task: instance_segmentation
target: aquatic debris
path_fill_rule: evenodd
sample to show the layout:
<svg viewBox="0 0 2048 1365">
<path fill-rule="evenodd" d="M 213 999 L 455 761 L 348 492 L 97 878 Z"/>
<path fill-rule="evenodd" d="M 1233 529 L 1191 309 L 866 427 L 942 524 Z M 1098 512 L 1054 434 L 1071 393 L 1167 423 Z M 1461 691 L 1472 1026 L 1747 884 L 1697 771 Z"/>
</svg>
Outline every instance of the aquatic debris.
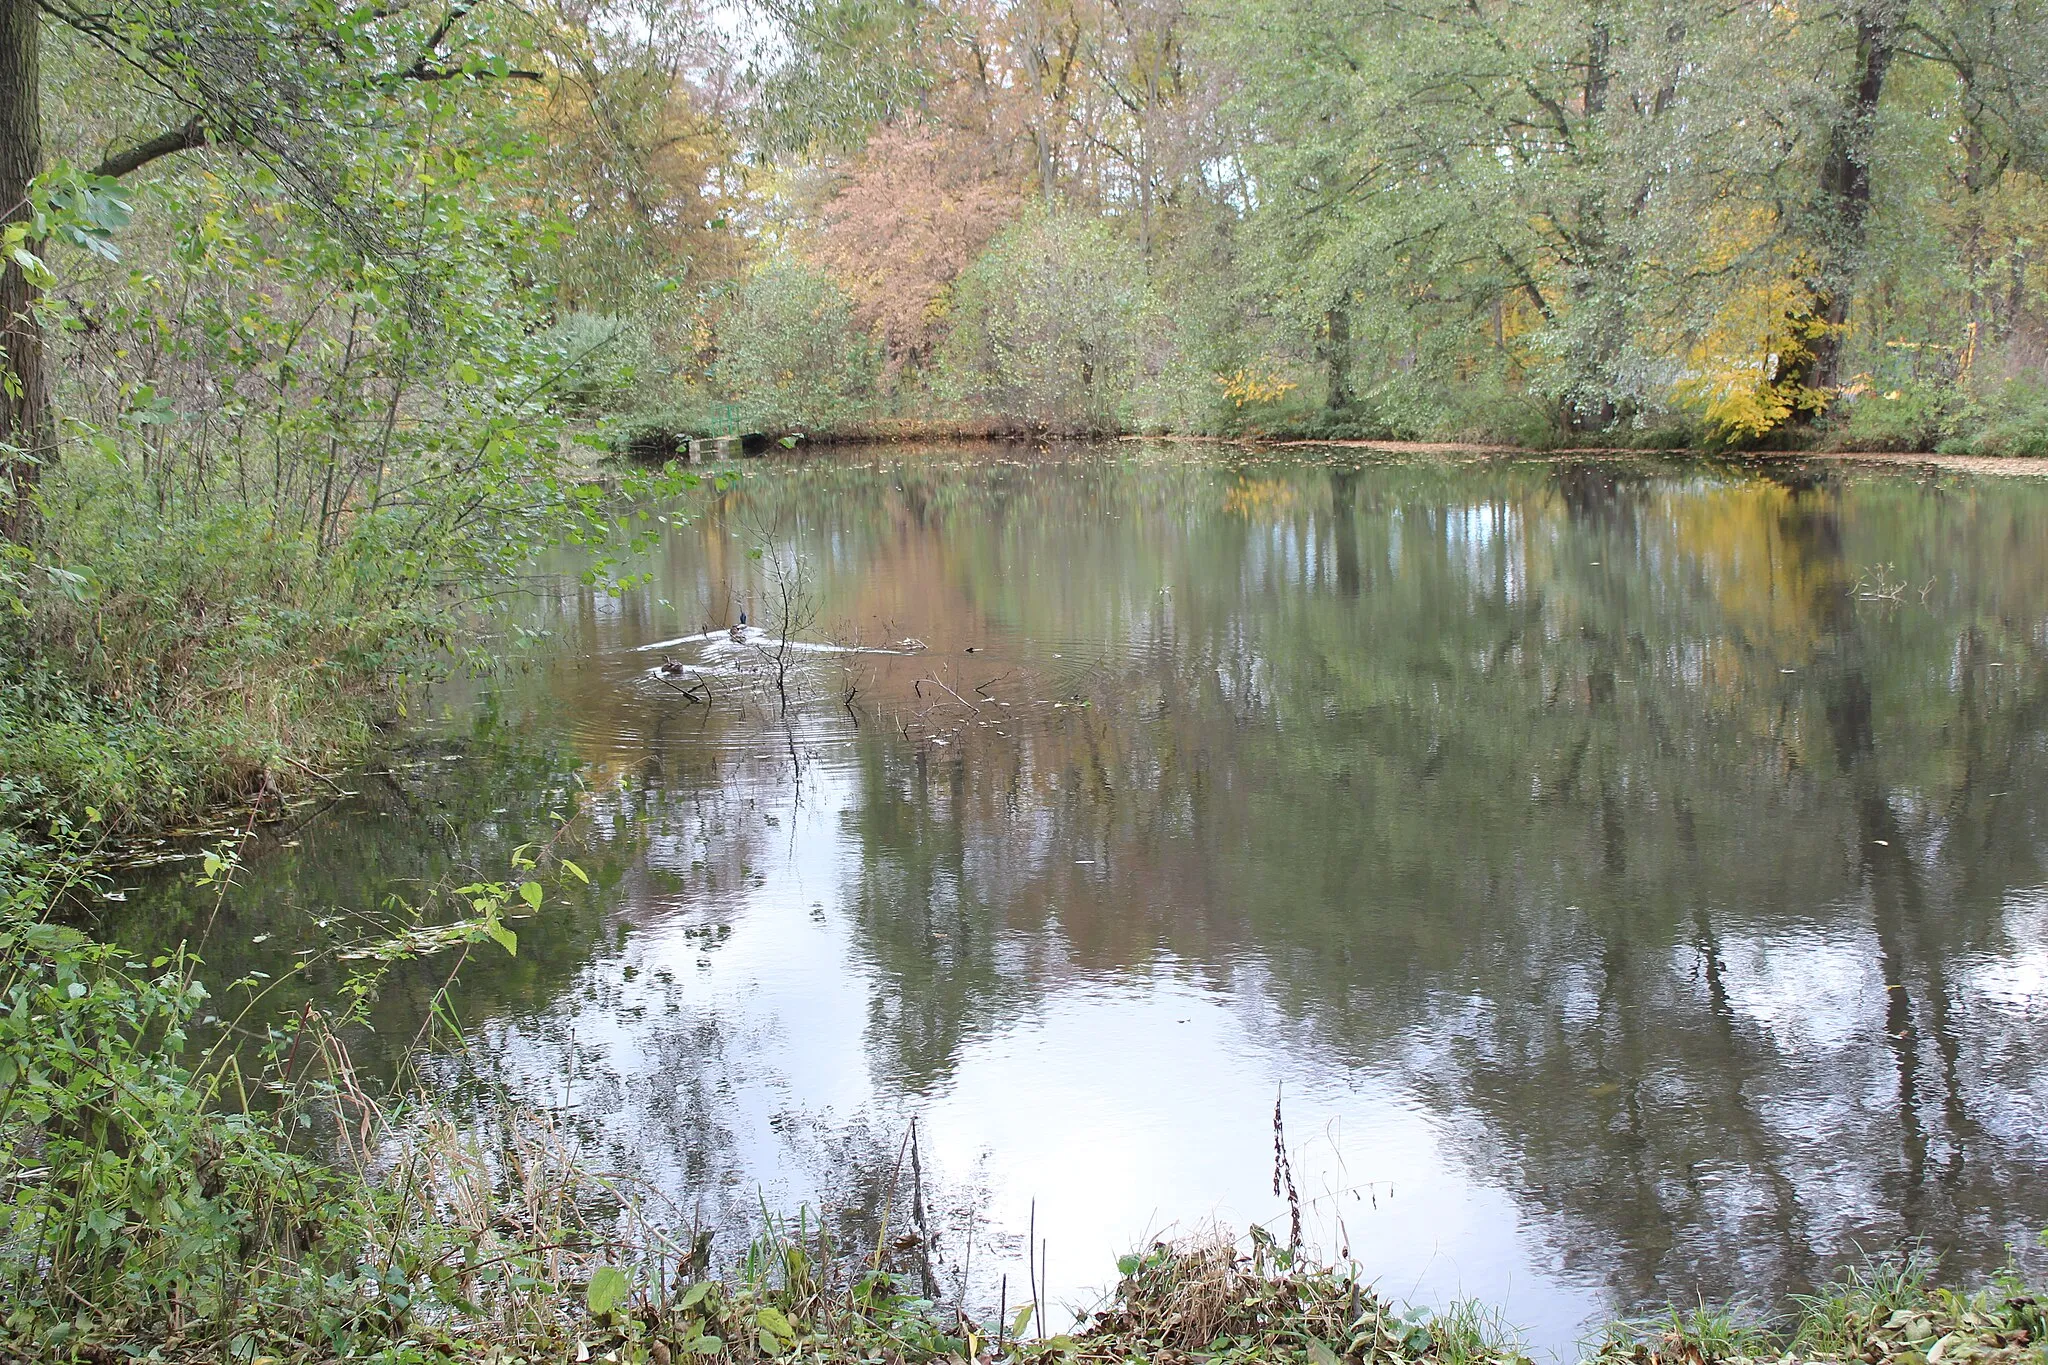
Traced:
<svg viewBox="0 0 2048 1365">
<path fill-rule="evenodd" d="M 669 638 L 634 647 L 630 652 L 639 653 L 671 650 L 682 646 L 700 645 L 706 655 L 731 653 L 733 646 L 740 645 L 754 649 L 787 649 L 793 652 L 824 654 L 904 654 L 921 652 L 928 648 L 924 641 L 908 639 L 886 647 L 803 640 L 793 638 L 783 641 L 759 626 L 744 626 L 744 636 L 735 634 L 741 627 Z"/>
</svg>

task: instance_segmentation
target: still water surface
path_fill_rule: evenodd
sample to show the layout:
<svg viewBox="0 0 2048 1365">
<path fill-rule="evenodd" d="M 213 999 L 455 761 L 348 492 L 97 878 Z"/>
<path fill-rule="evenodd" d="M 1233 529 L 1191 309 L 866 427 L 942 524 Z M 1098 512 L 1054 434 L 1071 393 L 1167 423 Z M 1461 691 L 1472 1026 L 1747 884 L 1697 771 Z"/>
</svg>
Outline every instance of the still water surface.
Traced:
<svg viewBox="0 0 2048 1365">
<path fill-rule="evenodd" d="M 1797 1290 L 1857 1253 L 1923 1238 L 1964 1272 L 1992 1267 L 2048 1224 L 2048 483 L 1831 468 L 1760 474 L 1645 462 L 1434 460 L 1327 451 L 1262 457 L 1130 444 L 1063 453 L 1008 446 L 866 450 L 756 466 L 664 540 L 645 585 L 618 596 L 580 585 L 569 565 L 517 613 L 541 645 L 491 644 L 528 663 L 441 691 L 349 798 L 270 841 L 211 931 L 214 974 L 280 966 L 331 918 L 456 877 L 506 875 L 508 850 L 555 828 L 595 880 L 518 923 L 518 958 L 478 957 L 458 992 L 470 1048 L 428 1068 L 449 1098 L 508 1092 L 723 1227 L 729 1256 L 759 1208 L 825 1204 L 849 1230 L 870 1219 L 910 1118 L 939 1226 L 938 1277 L 977 1299 L 1024 1298 L 1023 1232 L 1035 1217 L 1056 1300 L 1081 1306 L 1114 1275 L 1114 1256 L 1166 1230 L 1288 1221 L 1272 1184 L 1276 1095 L 1311 1243 L 1423 1305 L 1474 1295 L 1500 1305 L 1539 1350 L 1565 1350 L 1601 1318 L 1651 1302 Z M 211 901 L 167 886 L 110 909 L 131 941 L 196 934 Z M 416 1029 L 435 971 L 395 980 L 361 1055 L 386 1066 Z M 724 634 L 739 610 L 774 628 L 787 586 L 798 601 L 784 713 L 767 641 Z"/>
</svg>

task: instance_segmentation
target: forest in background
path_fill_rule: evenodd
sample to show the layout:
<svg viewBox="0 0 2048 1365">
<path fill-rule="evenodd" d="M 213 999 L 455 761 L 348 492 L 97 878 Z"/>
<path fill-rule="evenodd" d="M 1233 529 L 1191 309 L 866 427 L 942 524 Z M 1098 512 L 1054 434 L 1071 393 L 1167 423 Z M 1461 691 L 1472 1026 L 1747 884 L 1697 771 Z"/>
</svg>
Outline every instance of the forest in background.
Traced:
<svg viewBox="0 0 2048 1365">
<path fill-rule="evenodd" d="M 1523 445 L 2047 451 L 2048 10 L 2037 0 L 1846 0 L 1820 5 L 1649 0 L 561 0 L 352 5 L 331 0 L 0 0 L 0 309 L 7 357 L 0 401 L 0 824 L 46 828 L 93 808 L 138 826 L 230 793 L 261 796 L 319 757 L 355 746 L 400 679 L 458 660 L 460 610 L 512 587 L 537 547 L 565 542 L 627 548 L 654 523 L 619 520 L 617 491 L 681 491 L 688 474 L 592 476 L 608 455 L 669 455 L 684 436 L 756 430 L 813 436 L 1166 433 L 1456 439 Z"/>
<path fill-rule="evenodd" d="M 755 252 L 733 299 L 748 317 L 724 356 L 718 313 L 698 313 L 701 391 L 763 424 L 855 425 L 876 415 L 943 417 L 1016 429 L 1461 439 L 1510 443 L 2038 452 L 2048 448 L 2040 228 L 2048 114 L 2048 14 L 2030 3 L 1679 4 L 1124 0 L 1028 0 L 1017 4 L 770 0 L 779 60 L 760 77 L 750 129 L 769 252 Z M 791 362 L 770 340 L 792 314 L 803 334 L 846 330 L 844 371 Z"/>
</svg>

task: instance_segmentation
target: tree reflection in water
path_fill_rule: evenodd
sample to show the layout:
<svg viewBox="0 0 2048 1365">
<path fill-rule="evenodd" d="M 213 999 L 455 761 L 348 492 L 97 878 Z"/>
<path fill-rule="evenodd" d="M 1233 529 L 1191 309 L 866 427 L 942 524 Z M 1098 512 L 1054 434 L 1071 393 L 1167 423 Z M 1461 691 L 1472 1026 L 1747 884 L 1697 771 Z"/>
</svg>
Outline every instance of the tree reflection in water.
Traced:
<svg viewBox="0 0 2048 1365">
<path fill-rule="evenodd" d="M 756 473 L 668 541 L 649 587 L 615 598 L 560 576 L 533 613 L 561 645 L 549 664 L 444 694 L 454 719 L 409 738 L 391 771 L 258 863 L 218 933 L 217 971 L 260 965 L 330 906 L 374 904 L 390 887 L 493 864 L 567 808 L 596 886 L 522 927 L 519 959 L 474 964 L 460 990 L 472 1047 L 432 1070 L 449 1095 L 555 1107 L 702 1217 L 742 1225 L 757 1200 L 827 1200 L 848 1239 L 870 1238 L 905 1121 L 918 1112 L 987 1138 L 930 1138 L 947 1187 L 941 1275 L 958 1273 L 972 1207 L 985 1275 L 1021 1277 L 1022 1190 L 1003 1170 L 1044 1156 L 1094 1203 L 1106 1238 L 1214 1210 L 1265 1217 L 1256 1168 L 1231 1192 L 1163 1184 L 1156 1204 L 1127 1208 L 1077 1173 L 1130 1155 L 1087 1149 L 1085 1097 L 1152 1147 L 1139 1166 L 1195 1170 L 1217 1105 L 1255 1138 L 1276 1080 L 1300 1088 L 1305 1139 L 1339 1117 L 1370 1133 L 1377 1105 L 1429 1148 L 1421 1190 L 1468 1186 L 1498 1200 L 1421 1251 L 1454 1267 L 1423 1292 L 1503 1293 L 1487 1270 L 1540 1280 L 1531 1316 L 1553 1324 L 1650 1299 L 1801 1287 L 1854 1252 L 1918 1237 L 1981 1267 L 2048 1222 L 2048 894 L 2041 820 L 2048 789 L 2048 546 L 2042 485 L 1805 469 L 1783 476 L 1650 462 L 1408 460 L 1357 452 L 1221 460 L 1130 446 L 1065 454 L 999 449 L 861 451 Z M 790 731 L 735 670 L 706 708 L 647 685 L 648 645 L 690 633 L 762 594 L 759 539 L 804 563 L 826 636 L 843 643 L 921 638 L 926 653 L 808 655 Z M 1377 1222 L 1396 1148 L 1330 1144 L 1352 1202 L 1318 1197 L 1321 1235 L 1392 1271 L 1411 1252 Z M 390 1065 L 432 979 L 389 991 L 365 1047 Z M 165 888 L 116 931 L 161 941 L 205 917 Z M 1073 1247 L 1063 1284 L 1100 1280 L 1109 1248 Z M 1214 1006 L 1208 1053 L 1176 1058 L 1171 1040 Z M 1145 1075 L 1184 1064 L 1193 1094 L 1153 1102 Z M 1911 589 L 1888 600 L 1857 593 L 1877 565 Z M 1505 1261 L 1465 1242 L 1511 1242 Z"/>
</svg>

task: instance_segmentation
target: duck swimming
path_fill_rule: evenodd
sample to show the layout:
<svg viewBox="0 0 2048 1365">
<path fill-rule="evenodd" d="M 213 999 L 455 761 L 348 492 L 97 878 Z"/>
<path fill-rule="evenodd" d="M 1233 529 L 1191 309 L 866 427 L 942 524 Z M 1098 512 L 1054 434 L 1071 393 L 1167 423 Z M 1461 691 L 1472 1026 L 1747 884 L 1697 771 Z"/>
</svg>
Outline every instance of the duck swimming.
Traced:
<svg viewBox="0 0 2048 1365">
<path fill-rule="evenodd" d="M 670 655 L 664 654 L 661 662 L 657 669 L 659 675 L 665 677 L 679 677 L 685 672 L 684 666 Z"/>
<path fill-rule="evenodd" d="M 729 638 L 736 643 L 743 643 L 746 638 L 747 615 L 743 609 L 740 614 L 737 623 L 729 629 Z"/>
</svg>

